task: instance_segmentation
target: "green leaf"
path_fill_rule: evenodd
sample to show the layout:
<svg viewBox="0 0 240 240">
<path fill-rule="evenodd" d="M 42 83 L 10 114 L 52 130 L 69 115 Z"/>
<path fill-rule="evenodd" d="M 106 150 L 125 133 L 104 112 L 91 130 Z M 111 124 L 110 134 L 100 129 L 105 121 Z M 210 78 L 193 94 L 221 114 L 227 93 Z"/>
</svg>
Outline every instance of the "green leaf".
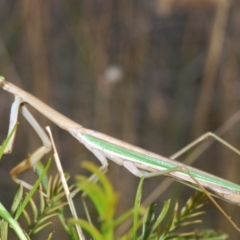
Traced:
<svg viewBox="0 0 240 240">
<path fill-rule="evenodd" d="M 21 240 L 28 240 L 27 236 L 25 235 L 23 230 L 21 228 L 18 223 L 4 207 L 0 202 L 0 215 L 12 228 L 18 236 L 20 239 Z"/>
<path fill-rule="evenodd" d="M 12 214 L 15 213 L 15 212 L 19 206 L 22 200 L 23 192 L 23 186 L 20 184 L 18 184 L 18 187 L 14 197 L 13 203 L 11 207 L 11 211 L 10 211 Z"/>
<path fill-rule="evenodd" d="M 8 238 L 8 223 L 6 221 L 2 220 L 1 222 L 0 220 L 0 234 L 1 240 L 7 240 Z"/>
<path fill-rule="evenodd" d="M 162 210 L 160 214 L 157 219 L 152 228 L 152 231 L 155 231 L 158 227 L 162 221 L 165 217 L 168 211 L 170 206 L 171 200 L 169 199 L 168 201 L 164 202 L 164 205 Z"/>
<path fill-rule="evenodd" d="M 12 138 L 13 137 L 14 137 L 15 132 L 17 129 L 17 123 L 12 130 L 3 143 L 0 147 L 0 161 L 2 157 L 5 149 Z"/>
<path fill-rule="evenodd" d="M 81 228 L 85 229 L 94 240 L 106 240 L 102 235 L 94 226 L 90 225 L 87 221 L 79 219 L 78 220 L 74 219 L 70 219 L 69 222 L 69 224 L 73 225 L 76 224 L 80 226 Z"/>
<path fill-rule="evenodd" d="M 135 199 L 134 208 L 136 208 L 140 206 L 142 195 L 142 191 L 144 179 L 145 178 L 141 178 L 139 183 Z M 133 218 L 133 230 L 134 232 L 133 239 L 137 239 L 137 231 L 139 223 L 138 222 L 138 212 L 136 211 L 134 211 Z"/>
<path fill-rule="evenodd" d="M 46 174 L 50 166 L 51 162 L 51 160 L 49 160 L 45 168 L 44 169 L 44 170 L 33 186 L 33 187 L 29 193 L 28 193 L 23 202 L 18 209 L 15 215 L 15 219 L 17 220 L 28 203 L 32 197 L 33 195 L 37 190 L 42 181 L 42 180 Z"/>
<path fill-rule="evenodd" d="M 147 240 L 149 237 L 151 233 L 151 224 L 155 217 L 154 208 L 156 205 L 157 204 L 153 203 L 148 207 L 147 213 L 144 218 L 144 221 L 142 226 L 142 230 L 143 240 Z"/>
</svg>

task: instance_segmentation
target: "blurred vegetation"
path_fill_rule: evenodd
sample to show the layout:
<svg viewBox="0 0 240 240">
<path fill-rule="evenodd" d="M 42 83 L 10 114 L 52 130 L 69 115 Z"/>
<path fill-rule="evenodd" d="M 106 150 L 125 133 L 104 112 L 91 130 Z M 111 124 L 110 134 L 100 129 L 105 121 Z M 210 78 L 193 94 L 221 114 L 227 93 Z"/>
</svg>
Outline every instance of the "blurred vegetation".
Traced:
<svg viewBox="0 0 240 240">
<path fill-rule="evenodd" d="M 239 108 L 239 59 L 240 54 L 239 39 L 240 3 L 235 0 L 231 1 L 225 0 L 220 1 L 212 0 L 195 1 L 189 0 L 163 0 L 149 1 L 145 0 L 63 1 L 0 1 L 0 75 L 35 95 L 62 113 L 86 127 L 94 129 L 168 157 L 206 131 L 214 131 L 224 124 Z M 13 153 L 4 157 L 0 169 L 0 190 L 0 201 L 5 205 L 10 206 L 15 186 L 8 174 L 10 169 L 30 152 L 41 144 L 35 133 L 20 116 L 20 124 Z M 214 143 L 193 165 L 197 167 L 235 182 L 239 182 L 240 161 L 238 157 L 224 147 Z M 81 171 L 79 163 L 85 159 L 97 162 L 94 157 L 75 140 L 40 115 L 36 113 L 37 118 L 43 126 L 51 125 L 65 171 L 75 174 Z M 138 181 L 135 177 L 119 166 L 111 164 L 108 174 L 115 188 L 121 196 L 117 211 L 119 215 L 131 207 Z M 235 232 L 220 215 L 210 203 L 204 223 L 210 228 L 218 228 L 229 233 L 232 239 L 238 238 Z M 0 96 L 0 142 L 6 137 L 12 96 L 1 91 Z M 169 198 L 185 202 L 191 193 L 190 189 L 175 182 L 156 202 L 161 202 Z M 228 129 L 222 137 L 235 146 L 239 146 L 240 131 L 237 122 L 227 123 Z M 143 200 L 153 191 L 164 178 L 147 179 L 143 195 Z M 230 216 L 240 225 L 238 207 L 220 202 Z M 31 181 L 34 176 L 31 171 L 23 175 L 23 179 Z M 183 156 L 180 160 L 187 158 Z"/>
</svg>

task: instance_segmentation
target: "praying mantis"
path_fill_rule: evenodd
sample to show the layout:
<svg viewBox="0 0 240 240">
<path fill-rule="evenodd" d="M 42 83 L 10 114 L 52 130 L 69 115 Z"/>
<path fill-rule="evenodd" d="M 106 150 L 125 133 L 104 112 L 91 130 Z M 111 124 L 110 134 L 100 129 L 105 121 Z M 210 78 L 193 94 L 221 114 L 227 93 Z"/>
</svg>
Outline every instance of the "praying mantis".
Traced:
<svg viewBox="0 0 240 240">
<path fill-rule="evenodd" d="M 11 107 L 10 120 L 8 134 L 11 132 L 17 122 L 19 110 L 35 130 L 44 144 L 28 157 L 11 170 L 10 174 L 13 180 L 28 188 L 30 187 L 27 183 L 17 178 L 17 175 L 31 168 L 47 153 L 51 150 L 52 145 L 47 134 L 30 112 L 26 106 L 26 104 L 30 105 L 47 118 L 63 129 L 67 131 L 90 151 L 95 155 L 102 165 L 100 168 L 102 171 L 106 171 L 108 167 L 108 159 L 124 167 L 137 177 L 144 177 L 146 178 L 161 175 L 165 175 L 201 191 L 209 190 L 208 196 L 214 201 L 210 195 L 217 197 L 233 204 L 240 205 L 240 186 L 236 184 L 221 178 L 195 168 L 140 148 L 104 134 L 84 127 L 63 115 L 47 105 L 32 95 L 11 83 L 0 77 L 0 88 L 14 95 L 15 99 Z M 219 137 L 212 133 L 208 132 L 186 147 L 181 153 L 186 151 L 208 137 L 212 137 L 227 146 L 235 152 L 240 155 L 239 151 Z M 14 136 L 5 149 L 5 153 L 11 152 L 14 141 Z M 232 223 L 237 230 L 240 231 L 236 225 Z M 233 221 L 228 218 L 229 222 Z"/>
</svg>

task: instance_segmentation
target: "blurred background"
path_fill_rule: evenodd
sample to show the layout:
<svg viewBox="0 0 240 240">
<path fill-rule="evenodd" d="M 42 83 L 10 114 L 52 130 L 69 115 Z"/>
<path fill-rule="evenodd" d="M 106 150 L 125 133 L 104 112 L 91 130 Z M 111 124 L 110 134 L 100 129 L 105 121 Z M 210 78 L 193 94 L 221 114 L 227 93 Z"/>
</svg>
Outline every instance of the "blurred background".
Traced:
<svg viewBox="0 0 240 240">
<path fill-rule="evenodd" d="M 86 127 L 102 132 L 162 155 L 170 156 L 207 131 L 215 131 L 220 128 L 218 134 L 239 149 L 240 143 L 239 119 L 240 67 L 240 2 L 223 0 L 204 0 L 200 1 L 184 0 L 128 0 L 32 1 L 28 0 L 18 1 L 0 1 L 0 75 L 34 95 L 65 115 Z M 42 143 L 25 120 L 20 116 L 20 123 L 13 153 L 3 158 L 0 169 L 0 200 L 6 207 L 10 207 L 16 186 L 9 177 L 9 170 Z M 240 157 L 218 143 L 215 143 L 196 159 L 194 166 L 240 184 Z M 73 176 L 81 172 L 80 163 L 84 160 L 90 160 L 98 164 L 97 160 L 77 141 L 33 110 L 34 114 L 43 127 L 50 124 L 64 169 Z M 111 162 L 108 174 L 116 190 L 120 195 L 118 214 L 132 207 L 139 179 L 133 176 L 126 170 Z M 239 235 L 227 222 L 210 202 L 202 227 L 220 229 L 227 232 L 234 239 L 239 239 Z M 194 191 L 179 183 L 175 182 L 157 198 L 153 197 L 149 201 L 156 201 L 160 210 L 164 200 L 170 198 L 183 204 Z M 13 97 L 1 90 L 0 97 L 0 142 L 6 138 L 10 108 Z M 167 178 L 159 177 L 145 181 L 143 196 L 148 197 Z M 239 226 L 240 208 L 219 200 L 220 204 Z M 23 175 L 23 179 L 31 181 L 34 175 L 31 171 Z M 203 148 L 197 147 L 191 154 L 198 154 Z M 179 158 L 180 162 L 189 157 L 189 153 Z M 54 236 L 58 239 L 61 234 L 57 229 Z M 211 139 L 204 146 L 210 145 Z"/>
</svg>

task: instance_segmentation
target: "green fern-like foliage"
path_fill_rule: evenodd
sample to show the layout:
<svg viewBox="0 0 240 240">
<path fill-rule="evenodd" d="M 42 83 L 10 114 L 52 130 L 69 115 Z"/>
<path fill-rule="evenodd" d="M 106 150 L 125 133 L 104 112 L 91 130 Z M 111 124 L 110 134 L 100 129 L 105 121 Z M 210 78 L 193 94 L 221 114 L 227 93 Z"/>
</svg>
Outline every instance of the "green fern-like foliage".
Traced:
<svg viewBox="0 0 240 240">
<path fill-rule="evenodd" d="M 141 205 L 141 194 L 143 186 L 143 179 L 141 179 L 136 195 L 135 204 L 133 208 L 118 218 L 115 217 L 115 213 L 119 197 L 117 193 L 115 193 L 109 181 L 103 173 L 95 166 L 89 163 L 82 165 L 87 169 L 97 176 L 99 180 L 97 183 L 94 183 L 84 176 L 77 176 L 77 187 L 81 189 L 92 201 L 97 211 L 100 228 L 93 226 L 91 219 L 85 220 L 70 220 L 70 223 L 77 223 L 90 234 L 93 239 L 100 240 L 116 239 L 123 240 L 153 240 L 174 239 L 178 239 L 182 240 L 187 239 L 201 239 L 205 240 L 224 239 L 228 239 L 227 235 L 223 233 L 211 230 L 202 230 L 184 231 L 184 227 L 194 226 L 202 222 L 200 217 L 204 214 L 203 208 L 206 202 L 207 198 L 203 192 L 196 192 L 186 203 L 180 210 L 179 208 L 179 204 L 176 202 L 172 208 L 170 199 L 165 202 L 159 216 L 154 211 L 157 205 L 153 203 L 145 210 Z M 116 228 L 128 218 L 132 218 L 132 225 L 128 231 L 120 236 L 115 236 Z M 166 224 L 165 219 L 168 219 Z"/>
<path fill-rule="evenodd" d="M 85 220 L 80 219 L 78 220 L 71 219 L 69 222 L 71 224 L 77 224 L 83 228 L 93 239 L 98 240 L 109 240 L 115 239 L 114 233 L 116 228 L 127 219 L 134 214 L 137 213 L 142 216 L 145 211 L 143 207 L 139 206 L 135 208 L 130 210 L 117 218 L 115 216 L 116 209 L 119 198 L 119 194 L 115 192 L 110 182 L 104 174 L 96 166 L 91 163 L 84 163 L 83 167 L 93 173 L 98 180 L 97 184 L 88 178 L 84 176 L 78 176 L 76 185 L 83 193 L 89 197 L 97 211 L 98 215 L 98 221 L 100 225 L 100 229 L 94 226 L 91 219 Z M 89 216 L 87 206 L 85 209 L 88 216 Z M 133 229 L 129 230 L 132 231 Z"/>
<path fill-rule="evenodd" d="M 0 202 L 0 240 L 7 240 L 9 227 L 13 229 L 20 240 L 28 240 L 39 234 L 41 230 L 47 228 L 51 223 L 52 217 L 58 216 L 60 221 L 70 240 L 79 240 L 79 234 L 76 226 L 80 226 L 89 239 L 100 240 L 165 240 L 169 239 L 176 240 L 196 239 L 207 240 L 218 240 L 229 239 L 226 234 L 212 230 L 193 230 L 201 221 L 201 217 L 204 213 L 203 208 L 207 199 L 203 193 L 198 192 L 191 197 L 181 209 L 177 201 L 172 207 L 170 199 L 165 202 L 159 214 L 157 214 L 158 210 L 158 205 L 154 203 L 147 208 L 141 207 L 141 202 L 144 179 L 141 179 L 137 190 L 133 208 L 118 217 L 115 216 L 118 203 L 120 196 L 114 190 L 111 183 L 98 167 L 90 163 L 84 163 L 82 166 L 93 174 L 92 179 L 81 175 L 76 178 L 76 184 L 70 187 L 71 192 L 81 191 L 84 197 L 82 198 L 84 207 L 86 212 L 86 219 L 68 219 L 64 214 L 64 208 L 67 204 L 62 183 L 58 176 L 54 177 L 48 176 L 48 170 L 50 166 L 50 160 L 45 167 L 39 163 L 37 170 L 39 177 L 29 193 L 24 193 L 23 187 L 19 185 L 14 198 L 10 212 Z M 98 214 L 96 227 L 91 215 L 85 200 L 83 201 L 88 196 Z M 117 236 L 116 229 L 127 220 L 131 220 L 132 224 L 129 229 Z M 9 141 L 15 130 L 15 128 L 0 148 L 0 159 Z M 17 222 L 20 217 L 24 218 L 26 222 L 26 228 L 23 229 Z M 47 240 L 53 239 L 54 233 L 50 231 Z M 38 196 L 38 205 L 32 195 Z M 186 227 L 193 227 L 192 231 L 185 230 Z M 68 180 L 70 176 L 64 176 Z M 93 179 L 99 179 L 95 183 Z"/>
<path fill-rule="evenodd" d="M 140 239 L 147 240 L 180 239 L 182 240 L 187 239 L 224 239 L 228 239 L 228 235 L 223 233 L 211 230 L 205 230 L 197 231 L 199 230 L 189 231 L 184 231 L 185 227 L 201 223 L 201 219 L 198 218 L 206 212 L 201 210 L 205 204 L 207 199 L 203 192 L 196 192 L 186 203 L 179 211 L 179 204 L 176 202 L 173 208 L 173 212 L 171 212 L 170 207 L 170 200 L 164 203 L 161 213 L 156 218 L 153 209 L 157 204 L 152 204 L 148 209 L 148 211 L 146 215 L 146 219 L 143 225 L 142 235 Z M 166 224 L 162 221 L 170 214 L 170 218 Z"/>
<path fill-rule="evenodd" d="M 24 217 L 27 223 L 28 233 L 29 236 L 32 237 L 36 235 L 39 232 L 46 227 L 51 224 L 51 219 L 61 213 L 59 212 L 67 203 L 61 201 L 64 196 L 65 196 L 61 185 L 54 183 L 58 183 L 59 181 L 58 177 L 56 177 L 53 182 L 51 177 L 49 182 L 46 196 L 44 196 L 44 194 L 40 192 L 39 195 L 39 200 L 40 204 L 38 206 L 33 199 L 30 200 L 30 210 L 28 211 L 26 208 L 23 212 Z M 31 219 L 29 212 L 31 210 L 32 217 Z"/>
</svg>

